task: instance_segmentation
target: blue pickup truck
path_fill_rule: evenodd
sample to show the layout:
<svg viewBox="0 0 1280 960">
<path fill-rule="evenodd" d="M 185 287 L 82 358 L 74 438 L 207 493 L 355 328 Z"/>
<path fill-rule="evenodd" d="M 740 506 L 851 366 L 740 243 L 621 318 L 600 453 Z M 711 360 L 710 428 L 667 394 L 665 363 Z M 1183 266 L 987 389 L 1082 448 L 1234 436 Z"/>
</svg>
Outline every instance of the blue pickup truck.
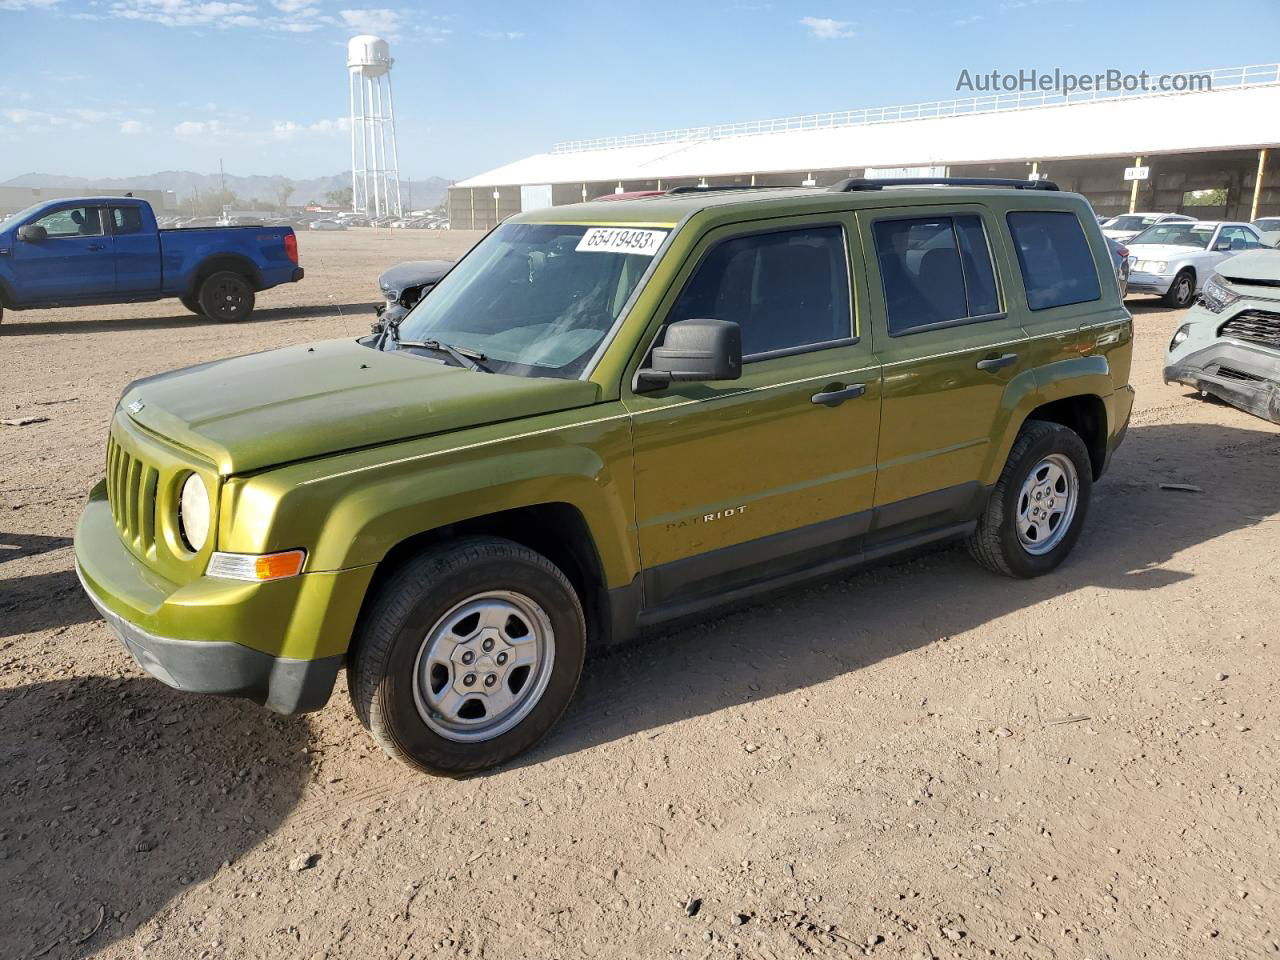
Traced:
<svg viewBox="0 0 1280 960">
<path fill-rule="evenodd" d="M 253 309 L 256 291 L 303 279 L 295 234 L 291 227 L 226 227 L 160 230 L 149 203 L 126 196 L 50 200 L 19 212 L 0 225 L 0 311 L 60 306 L 126 303 L 176 298 L 192 311 L 218 321 L 244 320 Z"/>
</svg>

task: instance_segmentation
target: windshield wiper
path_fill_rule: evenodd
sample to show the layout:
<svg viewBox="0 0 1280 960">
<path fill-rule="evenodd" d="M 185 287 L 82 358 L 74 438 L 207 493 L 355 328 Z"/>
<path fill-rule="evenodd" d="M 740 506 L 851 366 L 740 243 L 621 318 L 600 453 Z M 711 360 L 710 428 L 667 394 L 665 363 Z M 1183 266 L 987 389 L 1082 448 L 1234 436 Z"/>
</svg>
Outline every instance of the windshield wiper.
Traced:
<svg viewBox="0 0 1280 960">
<path fill-rule="evenodd" d="M 419 348 L 447 354 L 460 366 L 475 371 L 493 373 L 491 369 L 483 365 L 483 361 L 487 359 L 486 355 L 481 352 L 453 346 L 435 339 L 417 340 L 402 340 L 398 335 L 398 324 L 391 332 L 391 338 L 398 348 Z"/>
</svg>

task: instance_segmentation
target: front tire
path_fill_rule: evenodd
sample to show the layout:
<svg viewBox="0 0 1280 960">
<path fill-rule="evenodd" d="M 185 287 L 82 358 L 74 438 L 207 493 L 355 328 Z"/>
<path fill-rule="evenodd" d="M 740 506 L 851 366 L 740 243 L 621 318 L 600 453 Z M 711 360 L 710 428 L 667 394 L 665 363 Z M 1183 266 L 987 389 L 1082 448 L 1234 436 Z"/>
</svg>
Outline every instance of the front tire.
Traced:
<svg viewBox="0 0 1280 960">
<path fill-rule="evenodd" d="M 255 305 L 255 295 L 252 285 L 242 274 L 231 271 L 221 271 L 212 274 L 201 283 L 197 296 L 200 312 L 210 319 L 221 322 L 236 322 L 248 317 Z"/>
<path fill-rule="evenodd" d="M 586 644 L 585 619 L 577 593 L 562 572 L 543 556 L 514 542 L 494 537 L 473 537 L 434 547 L 415 557 L 383 584 L 358 629 L 350 666 L 349 691 L 360 721 L 390 756 L 433 774 L 461 775 L 501 764 L 533 746 L 553 727 L 569 704 L 581 674 Z"/>
<path fill-rule="evenodd" d="M 1168 306 L 1178 309 L 1184 309 L 1190 307 L 1195 298 L 1196 278 L 1193 270 L 1187 268 L 1178 273 L 1164 297 L 1164 301 Z"/>
<path fill-rule="evenodd" d="M 1078 434 L 1063 425 L 1041 421 L 1029 421 L 1021 428 L 984 512 L 967 543 L 969 551 L 978 562 L 995 573 L 1016 578 L 1030 578 L 1047 574 L 1057 567 L 1071 551 L 1079 537 L 1091 499 L 1092 477 L 1090 455 Z"/>
</svg>

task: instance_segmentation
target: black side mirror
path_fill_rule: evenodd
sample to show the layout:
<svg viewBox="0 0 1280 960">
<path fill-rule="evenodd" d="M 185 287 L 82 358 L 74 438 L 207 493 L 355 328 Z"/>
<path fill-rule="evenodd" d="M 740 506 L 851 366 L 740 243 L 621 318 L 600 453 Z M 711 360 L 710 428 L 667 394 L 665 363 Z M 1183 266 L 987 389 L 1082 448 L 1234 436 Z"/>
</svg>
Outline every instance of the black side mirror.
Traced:
<svg viewBox="0 0 1280 960">
<path fill-rule="evenodd" d="M 673 382 L 706 382 L 736 380 L 741 377 L 742 367 L 741 330 L 736 322 L 713 319 L 691 319 L 672 323 L 667 327 L 663 344 L 653 349 L 651 366 L 637 372 L 638 389 L 659 389 Z"/>
<path fill-rule="evenodd" d="M 46 228 L 37 224 L 30 224 L 20 227 L 17 234 L 19 239 L 26 242 L 35 243 L 41 243 L 47 240 L 48 236 Z"/>
</svg>

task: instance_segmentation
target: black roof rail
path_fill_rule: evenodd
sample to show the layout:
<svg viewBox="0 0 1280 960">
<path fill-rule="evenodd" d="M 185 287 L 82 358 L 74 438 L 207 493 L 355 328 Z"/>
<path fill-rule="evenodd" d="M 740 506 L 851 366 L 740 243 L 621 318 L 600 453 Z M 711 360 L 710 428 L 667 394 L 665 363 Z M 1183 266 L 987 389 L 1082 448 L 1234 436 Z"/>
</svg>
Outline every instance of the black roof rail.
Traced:
<svg viewBox="0 0 1280 960">
<path fill-rule="evenodd" d="M 770 189 L 771 187 L 746 184 L 709 184 L 707 185 L 686 185 L 673 187 L 665 191 L 666 195 L 677 195 L 718 191 L 755 190 Z"/>
<path fill-rule="evenodd" d="M 1055 182 L 1047 180 L 1023 180 L 1007 178 L 947 177 L 901 177 L 874 179 L 853 177 L 842 180 L 826 189 L 833 192 L 850 192 L 880 190 L 886 187 L 911 186 L 971 186 L 998 187 L 1027 190 L 1059 191 L 1059 187 Z"/>
</svg>

